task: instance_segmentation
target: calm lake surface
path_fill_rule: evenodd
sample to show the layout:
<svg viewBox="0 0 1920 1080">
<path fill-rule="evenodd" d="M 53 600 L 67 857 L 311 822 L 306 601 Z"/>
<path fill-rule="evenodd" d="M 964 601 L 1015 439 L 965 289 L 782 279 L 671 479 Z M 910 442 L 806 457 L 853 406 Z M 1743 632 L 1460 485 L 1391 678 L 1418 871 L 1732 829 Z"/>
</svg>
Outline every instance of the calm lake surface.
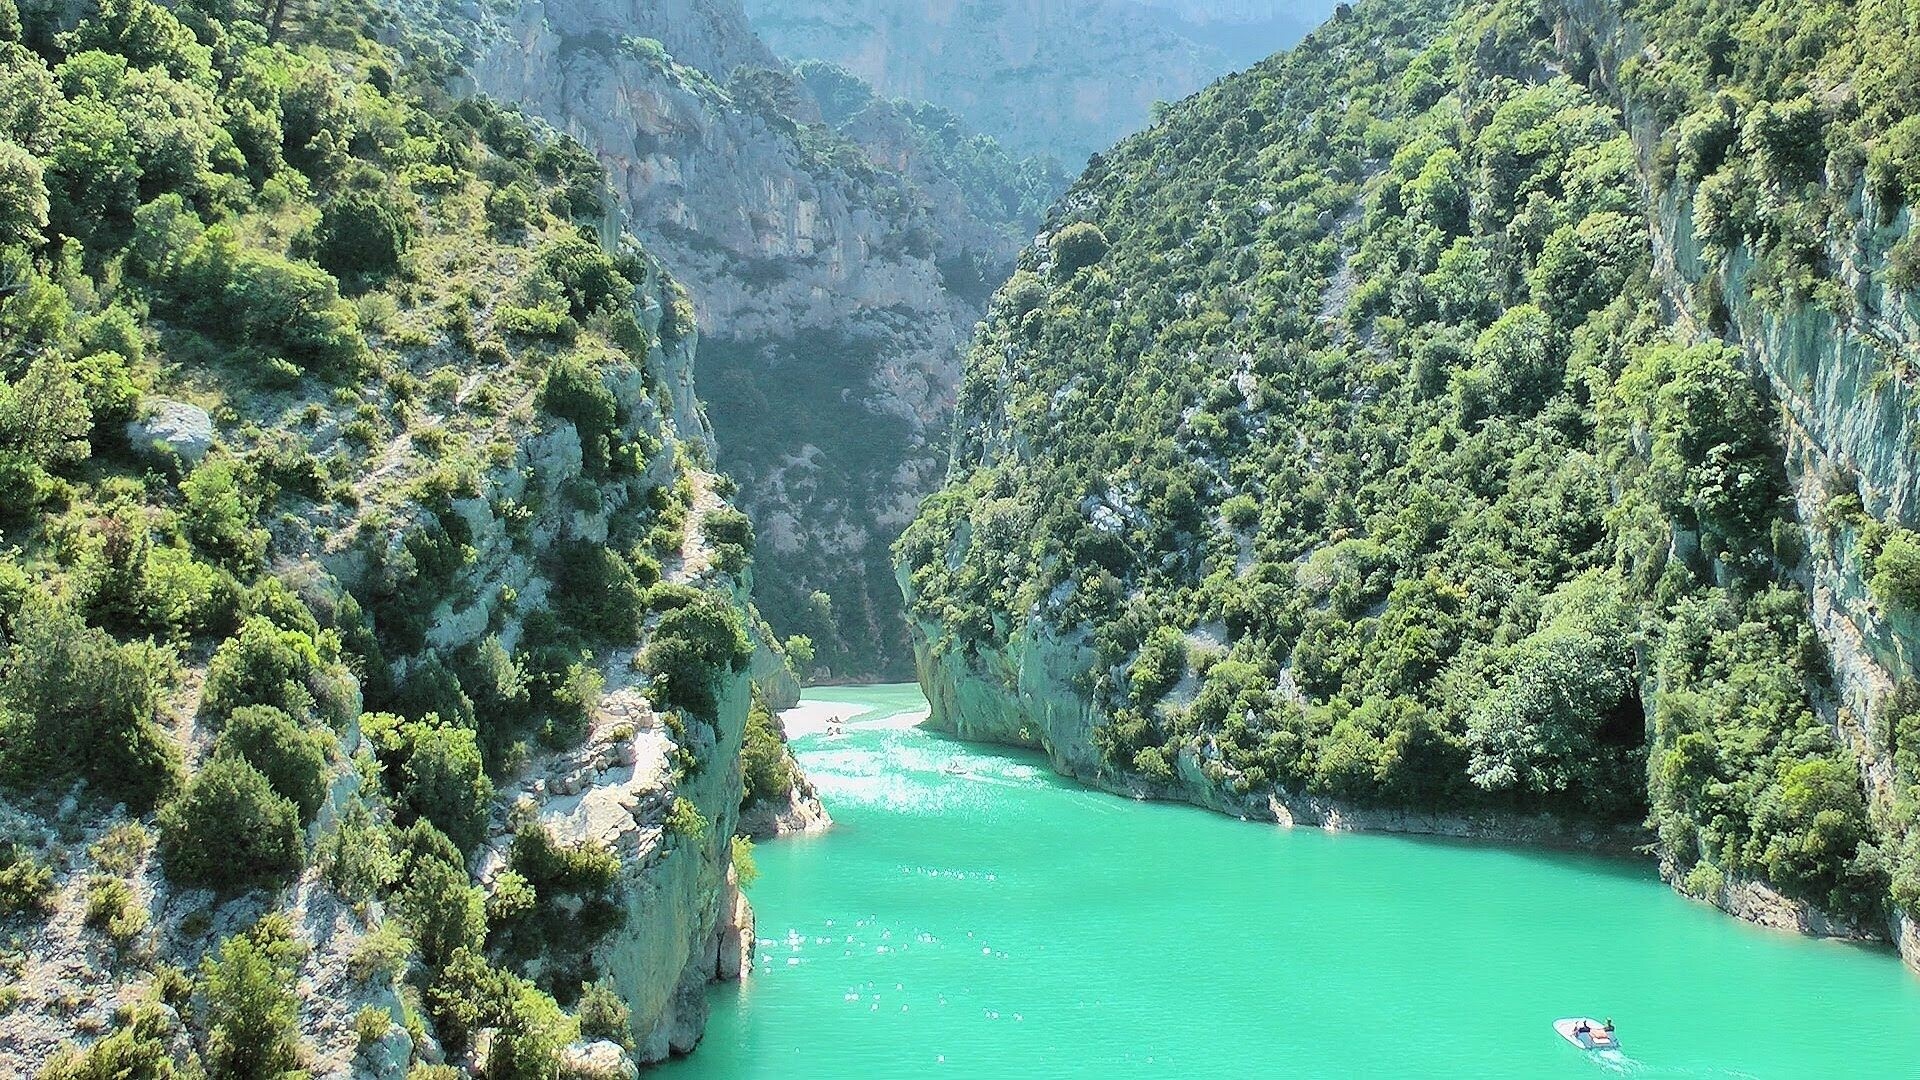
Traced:
<svg viewBox="0 0 1920 1080">
<path fill-rule="evenodd" d="M 1038 757 L 968 746 L 908 726 L 925 702 L 915 686 L 822 689 L 809 698 L 849 703 L 847 734 L 796 738 L 794 748 L 837 822 L 831 833 L 758 845 L 758 959 L 746 983 L 715 988 L 713 1020 L 700 1050 L 665 1070 L 677 1080 L 762 1078 L 1027 1077 L 1920 1077 L 1920 982 L 1889 953 L 1760 930 L 1683 899 L 1659 883 L 1649 866 L 1548 852 L 1248 824 L 1186 807 L 1136 803 L 1058 780 Z M 1586 1055 L 1552 1033 L 1557 1016 L 1614 1016 L 1626 1053 L 1614 1061 Z"/>
</svg>

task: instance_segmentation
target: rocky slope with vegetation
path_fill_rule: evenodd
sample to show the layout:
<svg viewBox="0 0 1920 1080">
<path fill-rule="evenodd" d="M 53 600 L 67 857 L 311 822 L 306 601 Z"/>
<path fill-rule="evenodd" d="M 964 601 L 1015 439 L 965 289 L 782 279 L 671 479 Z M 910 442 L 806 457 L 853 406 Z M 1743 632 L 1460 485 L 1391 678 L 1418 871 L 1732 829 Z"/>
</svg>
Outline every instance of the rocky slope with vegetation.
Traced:
<svg viewBox="0 0 1920 1080">
<path fill-rule="evenodd" d="M 1175 106 L 1155 128 L 1092 163 L 1001 293 L 968 361 L 952 475 L 896 548 L 935 721 L 963 734 L 1044 747 L 1063 770 L 1108 787 L 1266 818 L 1497 834 L 1578 828 L 1597 838 L 1641 835 L 1676 888 L 1747 916 L 1815 932 L 1897 938 L 1911 960 L 1920 956 L 1909 913 L 1920 903 L 1914 650 L 1920 602 L 1913 411 L 1920 342 L 1920 255 L 1910 202 L 1920 185 L 1920 78 L 1908 5 L 1811 0 L 1750 10 L 1703 0 L 1654 7 L 1622 0 L 1367 0 L 1343 12 L 1299 47 Z"/>
<path fill-rule="evenodd" d="M 688 289 L 704 338 L 698 373 L 719 434 L 720 465 L 741 483 L 740 501 L 759 527 L 759 601 L 781 633 L 808 638 L 812 668 L 829 677 L 902 676 L 910 669 L 887 550 L 922 496 L 936 487 L 964 341 L 1065 179 L 965 130 L 950 113 L 880 98 L 842 71 L 788 69 L 750 32 L 736 0 L 681 0 L 667 4 L 566 0 L 490 7 L 407 0 L 399 5 L 410 21 L 435 27 L 467 61 L 476 86 L 562 129 L 598 154 L 639 237 Z"/>
<path fill-rule="evenodd" d="M 1222 5 L 1211 0 L 958 0 L 745 0 L 754 27 L 782 57 L 821 60 L 842 66 L 889 96 L 928 101 L 952 111 L 1021 154 L 1050 156 L 1073 168 L 1146 125 L 1156 104 L 1184 98 L 1221 75 L 1293 43 L 1333 11 L 1333 0 L 1240 0 Z"/>
<path fill-rule="evenodd" d="M 712 466 L 715 444 L 692 388 L 696 330 L 687 292 L 628 234 L 599 162 L 577 143 L 485 97 L 448 95 L 456 69 L 435 40 L 369 3 L 237 5 L 220 0 L 105 0 L 96 8 L 0 1 L 0 783 L 0 1073 L 57 1079 L 103 1076 L 489 1076 L 618 1075 L 697 1041 L 709 980 L 738 976 L 753 939 L 737 883 L 749 849 L 732 837 L 744 791 L 771 800 L 798 784 L 777 734 L 750 709 L 754 696 L 791 697 L 792 675 L 750 604 L 752 531 Z"/>
</svg>

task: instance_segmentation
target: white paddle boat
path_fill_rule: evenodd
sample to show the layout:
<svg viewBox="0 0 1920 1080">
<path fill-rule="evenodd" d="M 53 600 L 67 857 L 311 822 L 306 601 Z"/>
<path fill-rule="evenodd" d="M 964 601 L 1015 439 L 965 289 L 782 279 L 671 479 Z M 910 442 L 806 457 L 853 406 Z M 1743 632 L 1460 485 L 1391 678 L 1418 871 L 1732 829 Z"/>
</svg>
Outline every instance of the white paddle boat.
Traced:
<svg viewBox="0 0 1920 1080">
<path fill-rule="evenodd" d="M 1610 1020 L 1604 1022 L 1586 1017 L 1573 1017 L 1556 1020 L 1553 1025 L 1556 1032 L 1575 1046 L 1584 1050 L 1617 1050 L 1619 1045 Z"/>
</svg>

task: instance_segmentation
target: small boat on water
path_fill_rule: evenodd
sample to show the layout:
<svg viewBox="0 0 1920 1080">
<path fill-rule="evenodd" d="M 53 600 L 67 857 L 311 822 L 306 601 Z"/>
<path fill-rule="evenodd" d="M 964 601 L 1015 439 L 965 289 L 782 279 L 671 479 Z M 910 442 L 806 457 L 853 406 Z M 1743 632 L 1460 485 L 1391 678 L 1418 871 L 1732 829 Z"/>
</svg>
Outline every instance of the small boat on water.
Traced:
<svg viewBox="0 0 1920 1080">
<path fill-rule="evenodd" d="M 1620 1047 L 1610 1020 L 1604 1022 L 1586 1017 L 1573 1017 L 1556 1020 L 1553 1025 L 1556 1032 L 1575 1046 L 1584 1050 L 1616 1050 Z"/>
<path fill-rule="evenodd" d="M 950 775 L 964 775 L 966 771 L 960 759 L 956 758 L 948 761 L 942 768 L 943 772 Z"/>
</svg>

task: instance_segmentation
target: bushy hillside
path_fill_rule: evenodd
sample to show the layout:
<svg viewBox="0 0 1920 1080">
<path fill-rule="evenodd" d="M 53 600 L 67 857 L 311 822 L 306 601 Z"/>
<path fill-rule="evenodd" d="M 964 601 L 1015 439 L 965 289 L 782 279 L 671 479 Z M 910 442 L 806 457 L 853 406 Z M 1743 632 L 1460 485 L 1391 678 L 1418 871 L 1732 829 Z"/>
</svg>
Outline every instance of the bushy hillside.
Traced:
<svg viewBox="0 0 1920 1080">
<path fill-rule="evenodd" d="M 1792 356 L 1906 399 L 1918 335 L 1907 196 L 1920 161 L 1909 15 L 1901 4 L 1796 4 L 1748 14 L 1726 5 L 1489 2 L 1355 4 L 1298 48 L 1181 103 L 1153 130 L 1092 163 L 1004 290 L 969 359 L 953 475 L 898 546 L 936 717 L 965 732 L 1035 742 L 1088 778 L 1267 816 L 1315 804 L 1649 825 L 1661 862 L 1679 886 L 1732 907 L 1755 881 L 1873 933 L 1893 908 L 1920 900 L 1906 805 L 1914 775 L 1864 732 L 1866 711 L 1903 725 L 1904 644 L 1875 653 L 1880 690 L 1847 696 L 1861 714 L 1835 713 L 1834 622 L 1809 601 L 1832 515 L 1854 514 L 1866 537 L 1844 567 L 1898 622 L 1920 594 L 1903 593 L 1913 449 L 1886 433 L 1781 423 L 1783 397 L 1835 415 L 1853 406 L 1779 373 Z M 1879 474 L 1807 474 L 1814 453 L 1879 463 Z M 1880 312 L 1878 349 L 1859 349 L 1865 307 Z"/>
<path fill-rule="evenodd" d="M 458 1059 L 486 1027 L 488 1077 L 547 1077 L 582 1029 L 657 1058 L 698 1038 L 697 991 L 715 975 L 711 938 L 739 933 L 729 866 L 749 668 L 772 685 L 780 667 L 744 602 L 752 534 L 709 470 L 712 441 L 690 391 L 692 309 L 686 294 L 621 228 L 598 163 L 581 146 L 487 100 L 448 97 L 449 63 L 374 5 L 105 1 L 82 17 L 59 5 L 0 1 L 0 821 L 0 1073 L 49 1076 L 277 1076 L 301 1069 L 399 1075 L 414 1061 Z M 629 834 L 584 833 L 546 811 L 548 793 L 621 782 Z M 611 963 L 607 943 L 626 938 L 648 969 Z M 629 920 L 642 893 L 657 927 Z"/>
</svg>

